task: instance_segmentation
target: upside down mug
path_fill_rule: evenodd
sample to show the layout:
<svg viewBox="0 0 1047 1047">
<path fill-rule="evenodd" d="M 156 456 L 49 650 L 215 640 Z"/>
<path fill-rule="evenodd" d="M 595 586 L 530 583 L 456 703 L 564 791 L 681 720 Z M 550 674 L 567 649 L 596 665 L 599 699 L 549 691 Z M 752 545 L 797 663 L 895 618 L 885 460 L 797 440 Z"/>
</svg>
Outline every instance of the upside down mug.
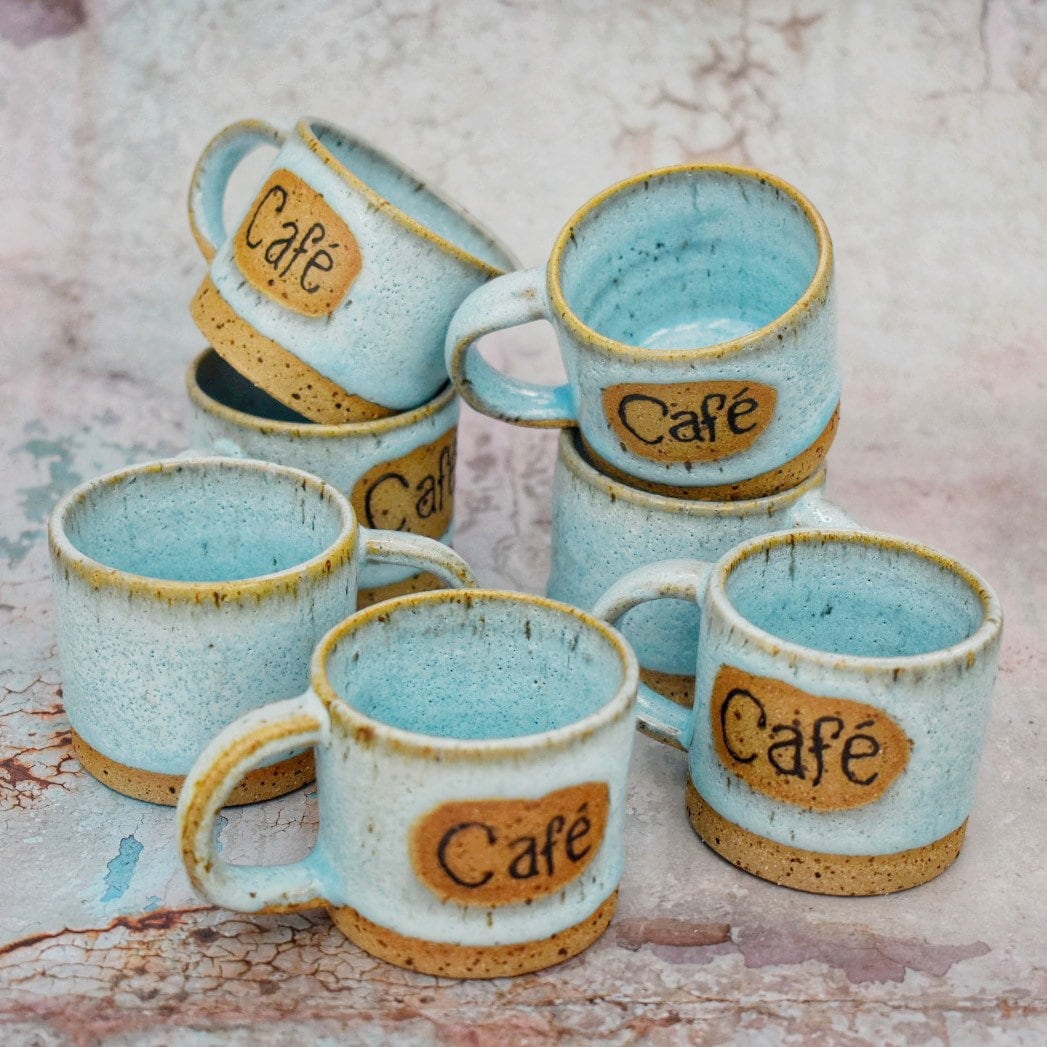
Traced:
<svg viewBox="0 0 1047 1047">
<path fill-rule="evenodd" d="M 334 488 L 302 470 L 237 458 L 192 458 L 161 461 L 122 469 L 80 485 L 57 504 L 49 523 L 54 605 L 66 711 L 71 725 L 73 748 L 84 769 L 117 792 L 155 803 L 174 804 L 184 776 L 203 747 L 220 728 L 251 708 L 296 694 L 306 685 L 311 650 L 325 631 L 355 609 L 359 568 L 366 561 L 402 563 L 433 572 L 453 587 L 476 584 L 463 560 L 441 544 L 422 536 L 360 528 L 347 500 Z M 312 754 L 305 751 L 257 768 L 230 798 L 235 804 L 279 796 L 313 779 Z"/>
<path fill-rule="evenodd" d="M 824 468 L 789 490 L 765 497 L 734 501 L 707 501 L 683 499 L 648 492 L 608 477 L 589 462 L 575 429 L 561 433 L 553 484 L 552 559 L 547 591 L 551 597 L 588 609 L 606 589 L 629 571 L 672 557 L 714 560 L 741 541 L 768 532 L 807 526 L 854 527 L 843 511 L 823 497 Z M 698 643 L 699 611 L 695 602 L 665 600 L 640 606 L 626 613 L 618 625 L 638 656 L 643 681 L 682 704 L 692 703 L 694 683 L 694 652 Z"/>
<path fill-rule="evenodd" d="M 633 739 L 637 667 L 632 651 L 616 632 L 582 611 L 541 597 L 488 590 L 410 594 L 359 612 L 324 636 L 312 660 L 311 688 L 301 696 L 253 711 L 224 730 L 201 755 L 183 789 L 177 816 L 183 856 L 194 887 L 215 904 L 247 912 L 324 906 L 351 941 L 378 958 L 416 971 L 458 977 L 490 977 L 535 971 L 574 956 L 601 935 L 614 913 L 622 870 L 627 773 Z M 304 861 L 270 868 L 230 865 L 219 852 L 215 838 L 216 814 L 239 779 L 258 765 L 305 744 L 316 747 L 319 829 L 316 845 Z"/>
<path fill-rule="evenodd" d="M 422 534 L 450 545 L 453 537 L 458 400 L 449 384 L 428 402 L 412 410 L 369 421 L 334 424 L 312 423 L 300 417 L 244 378 L 211 348 L 193 360 L 185 377 L 191 406 L 190 430 L 193 446 L 289 465 L 320 476 L 346 495 L 364 526 Z M 435 574 L 395 564 L 366 561 L 360 566 L 358 608 L 402 593 L 440 587 L 443 583 Z"/>
<path fill-rule="evenodd" d="M 512 255 L 463 210 L 439 195 L 413 173 L 347 131 L 318 119 L 304 118 L 289 133 L 257 120 L 242 120 L 224 129 L 207 145 L 194 171 L 189 198 L 190 227 L 211 268 L 190 305 L 194 320 L 218 352 L 251 381 L 306 418 L 327 423 L 362 421 L 411 409 L 433 398 L 447 379 L 441 350 L 447 325 L 457 305 L 478 285 L 514 266 Z M 260 146 L 273 146 L 278 154 L 233 235 L 227 235 L 222 212 L 229 177 L 244 156 Z"/>
<path fill-rule="evenodd" d="M 672 496 L 718 499 L 758 497 L 793 487 L 815 471 L 829 449 L 837 425 L 840 380 L 836 357 L 831 243 L 824 222 L 806 198 L 776 177 L 752 169 L 698 164 L 651 170 L 612 187 L 583 206 L 560 232 L 547 266 L 509 274 L 476 289 L 455 313 L 446 340 L 447 368 L 462 397 L 478 411 L 524 426 L 578 426 L 594 462 L 602 470 Z M 551 388 L 510 378 L 485 363 L 474 343 L 483 334 L 537 319 L 547 319 L 556 332 L 567 377 L 566 384 Z"/>
<path fill-rule="evenodd" d="M 982 578 L 956 561 L 913 541 L 867 532 L 813 530 L 771 534 L 742 543 L 714 564 L 672 560 L 633 572 L 604 594 L 593 613 L 612 622 L 637 603 L 671 597 L 700 602 L 694 709 L 688 711 L 641 687 L 639 717 L 649 733 L 688 750 L 687 808 L 692 826 L 705 843 L 736 866 L 770 881 L 814 893 L 845 895 L 882 894 L 917 886 L 945 871 L 959 853 L 967 827 L 998 661 L 1003 616 L 998 600 Z"/>
</svg>

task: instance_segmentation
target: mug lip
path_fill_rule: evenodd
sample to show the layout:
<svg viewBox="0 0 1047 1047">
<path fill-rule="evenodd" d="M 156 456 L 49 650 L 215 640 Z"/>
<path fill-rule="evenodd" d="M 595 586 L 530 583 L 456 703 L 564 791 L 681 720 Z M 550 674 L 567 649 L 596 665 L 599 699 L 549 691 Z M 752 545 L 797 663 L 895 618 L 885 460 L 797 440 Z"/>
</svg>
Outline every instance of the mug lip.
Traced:
<svg viewBox="0 0 1047 1047">
<path fill-rule="evenodd" d="M 692 163 L 668 166 L 640 173 L 620 181 L 593 197 L 577 210 L 560 232 L 554 245 L 547 268 L 547 290 L 555 312 L 570 332 L 593 347 L 616 356 L 673 362 L 721 359 L 762 343 L 778 330 L 787 326 L 808 310 L 815 300 L 828 294 L 833 268 L 832 242 L 825 221 L 811 202 L 794 186 L 775 175 L 754 167 L 711 163 Z M 746 335 L 707 346 L 651 350 L 604 335 L 584 322 L 567 301 L 561 282 L 562 259 L 579 226 L 604 203 L 621 192 L 651 180 L 709 174 L 721 174 L 758 181 L 780 190 L 800 207 L 815 232 L 818 249 L 818 262 L 808 286 L 791 306 L 768 323 Z"/>
<path fill-rule="evenodd" d="M 971 668 L 979 652 L 987 647 L 999 636 L 1002 626 L 1002 608 L 997 596 L 984 578 L 961 562 L 919 542 L 883 532 L 829 528 L 805 528 L 762 535 L 738 544 L 716 563 L 709 578 L 706 602 L 747 645 L 778 659 L 785 658 L 794 664 L 799 661 L 838 672 L 889 675 L 894 679 L 907 672 L 918 673 L 942 664 L 962 661 Z M 726 585 L 733 570 L 754 556 L 780 546 L 828 542 L 866 546 L 915 555 L 962 579 L 979 599 L 982 607 L 982 621 L 971 634 L 956 643 L 918 654 L 877 656 L 832 652 L 787 640 L 759 627 L 739 612 L 727 594 Z"/>
<path fill-rule="evenodd" d="M 201 455 L 187 458 L 167 458 L 120 468 L 82 483 L 60 499 L 51 514 L 48 524 L 49 544 L 54 565 L 73 571 L 97 589 L 118 590 L 134 595 L 205 606 L 213 603 L 216 609 L 224 605 L 256 600 L 283 590 L 294 592 L 302 581 L 319 579 L 353 558 L 359 543 L 360 528 L 350 503 L 338 490 L 315 475 L 296 468 L 253 459 Z M 104 488 L 115 488 L 140 476 L 180 472 L 187 469 L 265 472 L 284 476 L 295 485 L 312 490 L 335 505 L 341 518 L 341 529 L 333 542 L 317 555 L 281 571 L 222 581 L 194 581 L 165 579 L 139 574 L 108 565 L 81 552 L 68 535 L 65 525 L 71 513 L 86 502 L 91 495 Z"/>
<path fill-rule="evenodd" d="M 461 206 L 437 191 L 411 169 L 362 138 L 326 120 L 315 117 L 301 117 L 296 126 L 297 132 L 310 150 L 348 182 L 377 209 L 386 213 L 407 230 L 428 241 L 462 262 L 492 278 L 503 274 L 519 266 L 513 255 L 488 229 Z M 322 127 L 366 149 L 391 167 L 400 171 L 415 181 L 417 187 L 469 224 L 485 239 L 496 254 L 506 261 L 505 269 L 483 259 L 436 232 L 385 198 L 338 159 L 330 149 L 322 143 L 314 130 L 315 126 Z"/>
<path fill-rule="evenodd" d="M 503 589 L 481 588 L 433 590 L 397 597 L 356 612 L 330 630 L 315 647 L 310 666 L 311 688 L 330 713 L 358 741 L 425 758 L 487 761 L 495 758 L 543 753 L 577 744 L 631 713 L 637 701 L 639 670 L 634 651 L 618 630 L 583 610 L 547 597 Z M 465 739 L 426 734 L 391 725 L 359 711 L 336 690 L 327 674 L 327 662 L 342 639 L 374 620 L 395 614 L 402 609 L 450 602 L 471 604 L 496 602 L 526 605 L 574 618 L 603 636 L 619 656 L 623 674 L 612 696 L 595 711 L 564 726 L 537 733 L 490 739 Z"/>
<path fill-rule="evenodd" d="M 199 369 L 210 354 L 222 357 L 212 346 L 208 346 L 197 355 L 186 368 L 185 379 L 188 395 L 193 404 L 203 411 L 242 428 L 248 428 L 264 435 L 277 434 L 306 438 L 355 437 L 360 438 L 379 436 L 403 428 L 408 428 L 443 411 L 456 400 L 456 390 L 449 380 L 435 396 L 418 407 L 379 418 L 361 421 L 338 423 L 300 422 L 266 418 L 248 413 L 223 403 L 204 391 L 197 379 Z"/>
<path fill-rule="evenodd" d="M 629 502 L 653 511 L 697 517 L 747 516 L 760 513 L 772 513 L 793 505 L 809 492 L 823 488 L 826 481 L 827 471 L 824 463 L 797 485 L 775 494 L 746 499 L 728 500 L 704 500 L 679 498 L 647 491 L 611 478 L 599 470 L 587 459 L 579 446 L 580 430 L 571 426 L 562 430 L 559 439 L 560 460 L 580 481 L 593 488 L 599 489 L 613 499 Z"/>
</svg>

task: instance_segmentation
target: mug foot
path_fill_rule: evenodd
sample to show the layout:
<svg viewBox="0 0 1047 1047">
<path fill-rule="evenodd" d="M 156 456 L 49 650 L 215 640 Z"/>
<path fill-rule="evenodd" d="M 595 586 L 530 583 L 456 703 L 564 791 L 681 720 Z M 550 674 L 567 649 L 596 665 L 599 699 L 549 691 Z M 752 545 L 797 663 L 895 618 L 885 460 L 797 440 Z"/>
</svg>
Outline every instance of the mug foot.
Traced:
<svg viewBox="0 0 1047 1047">
<path fill-rule="evenodd" d="M 404 595 L 446 588 L 444 581 L 434 574 L 429 572 L 422 572 L 401 581 L 384 585 L 359 590 L 357 601 L 357 610 L 361 610 L 380 602 Z"/>
<path fill-rule="evenodd" d="M 684 707 L 689 708 L 693 706 L 695 685 L 694 675 L 668 673 L 640 666 L 640 680 L 661 695 Z"/>
<path fill-rule="evenodd" d="M 495 946 L 465 946 L 404 936 L 370 921 L 350 907 L 331 908 L 330 912 L 334 922 L 350 941 L 371 955 L 397 966 L 427 974 L 449 977 L 482 979 L 517 975 L 536 971 L 561 963 L 583 951 L 604 933 L 615 911 L 618 895 L 617 888 L 588 918 L 543 940 Z"/>
<path fill-rule="evenodd" d="M 85 770 L 102 783 L 117 792 L 135 799 L 166 806 L 176 806 L 185 776 L 148 771 L 126 765 L 105 756 L 88 744 L 75 730 L 70 730 L 75 755 Z M 285 795 L 315 780 L 314 750 L 310 749 L 297 755 L 249 772 L 237 786 L 226 806 L 250 804 Z"/>
<path fill-rule="evenodd" d="M 938 876 L 956 859 L 963 842 L 967 821 L 946 836 L 924 846 L 886 855 L 847 855 L 809 851 L 779 843 L 735 825 L 711 807 L 688 778 L 686 803 L 691 825 L 704 843 L 728 861 L 747 872 L 776 884 L 812 893 L 842 896 L 882 895 L 916 887 Z"/>
</svg>

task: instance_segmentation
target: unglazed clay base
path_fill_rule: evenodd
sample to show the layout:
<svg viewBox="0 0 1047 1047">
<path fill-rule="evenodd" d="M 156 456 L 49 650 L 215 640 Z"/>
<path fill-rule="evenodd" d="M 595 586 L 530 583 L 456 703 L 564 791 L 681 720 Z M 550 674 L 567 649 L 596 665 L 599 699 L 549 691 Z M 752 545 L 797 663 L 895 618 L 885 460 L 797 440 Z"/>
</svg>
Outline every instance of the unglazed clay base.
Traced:
<svg viewBox="0 0 1047 1047">
<path fill-rule="evenodd" d="M 209 339 L 213 347 L 230 365 L 272 397 L 311 421 L 328 424 L 366 421 L 393 415 L 395 410 L 351 394 L 274 341 L 263 335 L 236 313 L 228 304 L 210 279 L 206 279 L 191 302 L 191 313 L 198 327 Z"/>
<path fill-rule="evenodd" d="M 721 485 L 694 487 L 660 484 L 631 476 L 600 457 L 582 437 L 582 443 L 585 453 L 592 465 L 614 480 L 653 494 L 695 501 L 725 500 L 734 501 L 770 496 L 793 488 L 813 474 L 825 459 L 836 434 L 839 422 L 838 405 L 827 426 L 812 445 L 782 466 L 748 479 Z"/>
<path fill-rule="evenodd" d="M 371 922 L 349 907 L 331 909 L 331 915 L 336 925 L 354 944 L 375 957 L 398 966 L 428 974 L 459 978 L 491 978 L 524 974 L 556 965 L 578 954 L 594 942 L 604 933 L 615 911 L 618 894 L 617 888 L 588 918 L 543 940 L 498 946 L 467 946 L 435 942 L 404 936 Z"/>
<path fill-rule="evenodd" d="M 953 832 L 925 846 L 885 855 L 845 855 L 808 851 L 782 844 L 746 830 L 729 821 L 707 804 L 689 779 L 685 800 L 691 824 L 704 843 L 734 865 L 773 883 L 813 893 L 844 896 L 880 895 L 905 890 L 922 884 L 941 874 L 956 858 L 962 845 L 967 825 L 966 820 Z"/>
<path fill-rule="evenodd" d="M 640 680 L 655 691 L 682 706 L 689 708 L 693 706 L 694 698 L 695 681 L 693 675 L 669 673 L 641 667 L 640 672 Z"/>
<path fill-rule="evenodd" d="M 429 572 L 422 572 L 401 581 L 381 586 L 358 590 L 357 609 L 361 610 L 379 602 L 403 595 L 446 588 L 445 582 L 437 576 Z"/>
<path fill-rule="evenodd" d="M 71 730 L 72 745 L 77 758 L 85 770 L 108 787 L 124 795 L 155 804 L 173 806 L 177 804 L 184 776 L 147 771 L 122 764 L 103 755 L 88 744 L 75 730 Z M 285 795 L 315 780 L 314 752 L 310 749 L 300 754 L 248 773 L 234 790 L 227 805 L 234 806 L 258 802 Z"/>
</svg>

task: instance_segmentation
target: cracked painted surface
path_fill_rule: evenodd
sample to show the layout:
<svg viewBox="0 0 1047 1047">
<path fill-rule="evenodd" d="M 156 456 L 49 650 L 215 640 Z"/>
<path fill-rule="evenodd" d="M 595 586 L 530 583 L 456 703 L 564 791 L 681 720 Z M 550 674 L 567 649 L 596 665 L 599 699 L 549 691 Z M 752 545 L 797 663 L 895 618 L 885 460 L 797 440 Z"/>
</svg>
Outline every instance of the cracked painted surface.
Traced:
<svg viewBox="0 0 1047 1047">
<path fill-rule="evenodd" d="M 0 469 L 0 1040 L 52 1047 L 130 1044 L 500 1043 L 1037 1044 L 1047 1039 L 1047 781 L 1043 772 L 1047 532 L 1047 334 L 1047 182 L 1047 4 L 1033 0 L 984 0 L 981 4 L 740 0 L 701 8 L 685 0 L 600 4 L 598 0 L 388 3 L 318 0 L 309 30 L 291 5 L 256 18 L 247 5 L 205 0 L 196 5 L 40 2 L 0 5 L 0 113 L 11 198 L 0 238 Z M 191 167 L 210 134 L 233 119 L 255 114 L 285 125 L 304 112 L 326 116 L 360 133 L 441 185 L 533 265 L 545 258 L 561 223 L 591 194 L 643 168 L 696 159 L 756 163 L 797 184 L 824 213 L 836 245 L 844 393 L 841 428 L 830 458 L 830 496 L 863 522 L 928 542 L 970 563 L 998 587 L 1007 618 L 1001 669 L 977 800 L 962 856 L 942 878 L 912 892 L 882 899 L 825 899 L 776 889 L 725 865 L 692 836 L 683 807 L 684 757 L 639 737 L 630 785 L 627 870 L 615 923 L 593 949 L 560 968 L 514 980 L 470 985 L 408 974 L 349 947 L 323 912 L 251 918 L 206 907 L 192 892 L 175 854 L 170 811 L 118 797 L 82 773 L 71 753 L 55 654 L 43 527 L 52 503 L 81 478 L 185 446 L 182 371 L 200 347 L 186 306 L 203 272 L 182 209 Z M 460 434 L 457 545 L 484 583 L 541 592 L 548 572 L 554 433 L 508 428 L 464 410 Z M 284 862 L 306 854 L 316 831 L 315 793 L 225 812 L 219 842 L 233 861 Z M 557 376 L 547 330 L 535 326 L 491 339 L 490 353 L 512 373 L 548 382 Z"/>
</svg>

